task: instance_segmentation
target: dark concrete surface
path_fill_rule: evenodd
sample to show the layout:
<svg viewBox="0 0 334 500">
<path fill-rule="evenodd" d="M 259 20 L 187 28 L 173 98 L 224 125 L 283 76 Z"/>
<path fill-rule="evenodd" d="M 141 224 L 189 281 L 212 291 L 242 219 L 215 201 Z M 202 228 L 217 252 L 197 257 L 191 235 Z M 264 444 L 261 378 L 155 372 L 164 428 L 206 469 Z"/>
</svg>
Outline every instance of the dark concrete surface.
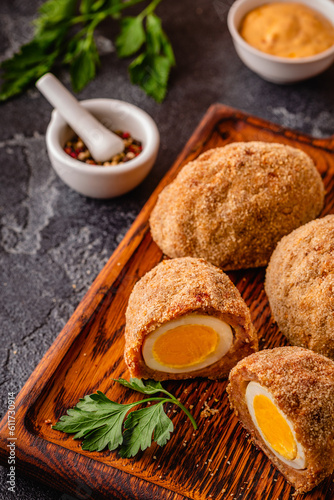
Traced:
<svg viewBox="0 0 334 500">
<path fill-rule="evenodd" d="M 334 134 L 334 66 L 321 75 L 305 82 L 289 86 L 278 86 L 264 81 L 245 67 L 235 53 L 226 25 L 226 13 L 233 0 L 164 0 L 158 10 L 175 51 L 177 66 L 173 71 L 166 100 L 161 104 L 156 103 L 138 88 L 131 85 L 127 75 L 127 61 L 119 61 L 107 40 L 112 28 L 107 22 L 99 32 L 99 42 L 107 48 L 98 77 L 80 94 L 78 98 L 114 97 L 134 103 L 150 113 L 158 125 L 161 135 L 161 148 L 157 162 L 148 178 L 132 192 L 117 199 L 98 201 L 81 196 L 64 185 L 51 168 L 45 146 L 45 132 L 50 117 L 51 107 L 35 88 L 25 94 L 2 104 L 0 110 L 0 275 L 0 396 L 2 415 L 6 409 L 8 391 L 18 392 L 71 315 L 94 279 L 125 234 L 146 200 L 175 159 L 208 107 L 215 102 L 221 102 L 275 122 L 319 137 Z M 0 54 L 3 61 L 32 35 L 31 22 L 41 1 L 2 0 L 0 4 Z M 71 497 L 17 474 L 15 495 L 7 491 L 6 470 L 1 468 L 0 499 L 37 500 L 64 500 Z M 64 70 L 57 75 L 68 87 L 70 78 Z"/>
</svg>

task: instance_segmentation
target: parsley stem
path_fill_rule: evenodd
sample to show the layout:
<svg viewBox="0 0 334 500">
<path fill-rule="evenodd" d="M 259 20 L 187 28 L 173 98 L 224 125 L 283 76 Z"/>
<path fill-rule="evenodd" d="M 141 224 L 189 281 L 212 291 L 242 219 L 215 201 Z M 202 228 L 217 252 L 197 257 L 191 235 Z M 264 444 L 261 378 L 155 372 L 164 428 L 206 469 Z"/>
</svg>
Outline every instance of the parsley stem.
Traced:
<svg viewBox="0 0 334 500">
<path fill-rule="evenodd" d="M 196 422 L 194 418 L 187 408 L 176 398 L 170 393 L 167 391 L 163 389 L 159 391 L 162 392 L 169 396 L 169 398 L 156 397 L 148 398 L 132 403 L 131 406 L 135 406 L 141 404 L 146 403 L 150 401 L 160 401 L 160 404 L 169 403 L 175 404 L 181 408 L 190 420 L 195 430 L 197 430 L 198 427 Z"/>
<path fill-rule="evenodd" d="M 123 3 L 109 8 L 103 11 L 95 13 L 89 14 L 80 15 L 76 16 L 71 19 L 70 24 L 74 25 L 80 23 L 84 23 L 98 17 L 97 25 L 109 16 L 112 16 L 123 10 L 142 2 L 146 0 L 130 0 Z"/>
<path fill-rule="evenodd" d="M 198 427 L 196 422 L 194 418 L 184 405 L 177 399 L 173 397 L 173 398 L 172 402 L 181 408 L 188 417 L 190 420 L 195 430 L 197 430 Z"/>
<path fill-rule="evenodd" d="M 128 405 L 130 408 L 130 406 L 132 407 L 137 406 L 137 405 L 146 403 L 150 401 L 164 401 L 162 402 L 170 401 L 165 398 L 161 397 L 153 397 L 151 398 L 146 398 L 143 400 L 137 401 Z"/>
<path fill-rule="evenodd" d="M 138 16 L 141 19 L 143 19 L 148 15 L 154 12 L 154 11 L 159 4 L 162 0 L 152 0 L 150 4 L 144 9 L 143 10 Z"/>
</svg>

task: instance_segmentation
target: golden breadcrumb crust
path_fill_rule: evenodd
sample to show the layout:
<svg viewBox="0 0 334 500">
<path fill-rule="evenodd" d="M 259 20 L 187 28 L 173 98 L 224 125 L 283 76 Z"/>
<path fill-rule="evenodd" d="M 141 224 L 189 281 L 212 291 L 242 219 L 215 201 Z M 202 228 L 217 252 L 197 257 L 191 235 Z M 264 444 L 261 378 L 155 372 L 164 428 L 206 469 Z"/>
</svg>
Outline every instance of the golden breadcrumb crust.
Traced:
<svg viewBox="0 0 334 500">
<path fill-rule="evenodd" d="M 131 377 L 160 380 L 205 377 L 215 379 L 226 377 L 231 369 L 239 360 L 257 350 L 258 346 L 257 337 L 248 308 L 237 289 L 224 272 L 201 259 L 187 257 L 173 260 L 165 260 L 159 264 L 137 282 L 130 296 L 126 314 L 125 345 L 124 357 L 130 372 Z M 196 313 L 214 316 L 230 324 L 233 330 L 233 344 L 228 353 L 215 363 L 209 366 L 190 373 L 167 373 L 153 370 L 146 366 L 142 354 L 142 348 L 145 337 L 158 327 L 165 323 L 190 313 Z"/>
<path fill-rule="evenodd" d="M 327 358 L 312 351 L 298 347 L 282 347 L 270 350 L 266 350 L 253 354 L 239 362 L 231 371 L 227 390 L 231 405 L 242 424 L 250 433 L 255 444 L 259 446 L 290 483 L 295 487 L 297 492 L 302 493 L 310 490 L 334 471 L 334 363 Z M 251 380 L 257 382 L 271 393 L 277 405 L 292 422 L 298 440 L 304 449 L 307 468 L 302 470 L 295 469 L 282 462 L 271 452 L 262 439 L 250 416 L 245 397 L 246 387 Z"/>
<path fill-rule="evenodd" d="M 327 356 L 334 360 L 334 215 L 329 215 L 323 218 L 313 221 L 297 229 L 280 241 L 272 256 L 266 273 L 265 288 L 273 315 L 281 331 L 289 340 L 293 344 L 308 348 Z"/>
<path fill-rule="evenodd" d="M 225 270 L 229 270 L 263 266 L 267 264 L 271 254 L 281 237 L 316 217 L 322 209 L 324 200 L 324 188 L 321 178 L 311 158 L 301 150 L 280 144 L 260 142 L 240 142 L 209 150 L 182 168 L 175 180 L 161 192 L 150 218 L 151 233 L 154 240 L 166 255 L 173 258 L 186 256 L 201 257 Z"/>
</svg>

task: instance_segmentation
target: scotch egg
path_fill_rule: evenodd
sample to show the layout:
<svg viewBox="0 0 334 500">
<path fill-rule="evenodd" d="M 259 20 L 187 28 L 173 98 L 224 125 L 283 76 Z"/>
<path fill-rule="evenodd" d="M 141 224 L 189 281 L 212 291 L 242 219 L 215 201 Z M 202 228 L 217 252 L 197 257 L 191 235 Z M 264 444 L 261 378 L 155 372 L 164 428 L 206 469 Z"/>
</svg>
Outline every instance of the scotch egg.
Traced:
<svg viewBox="0 0 334 500">
<path fill-rule="evenodd" d="M 172 258 L 188 256 L 201 257 L 224 270 L 244 269 L 265 266 L 280 239 L 294 229 L 317 217 L 323 208 L 325 191 L 321 176 L 311 157 L 301 150 L 284 144 L 255 141 L 235 142 L 205 151 L 195 159 L 184 165 L 173 181 L 162 190 L 152 211 L 149 222 L 152 238 L 164 253 Z"/>
<path fill-rule="evenodd" d="M 250 313 L 238 290 L 224 272 L 202 259 L 186 257 L 163 261 L 142 277 L 135 285 L 130 296 L 126 313 L 125 342 L 124 358 L 131 378 L 136 378 L 160 380 L 205 377 L 216 379 L 226 377 L 231 369 L 239 360 L 257 350 L 258 346 L 256 331 L 251 321 Z"/>
<path fill-rule="evenodd" d="M 195 371 L 206 367 L 216 362 L 228 352 L 233 342 L 233 335 L 231 326 L 225 322 L 215 317 L 198 314 L 189 314 L 164 324 L 146 337 L 143 346 L 143 357 L 147 366 L 153 370 L 164 371 L 168 370 L 171 373 L 181 373 Z"/>
<path fill-rule="evenodd" d="M 256 446 L 260 448 L 298 493 L 308 492 L 334 471 L 334 361 L 305 348 L 288 346 L 271 349 L 266 349 L 250 355 L 237 363 L 230 373 L 227 391 L 231 406 L 240 422 L 245 428 Z"/>
<path fill-rule="evenodd" d="M 249 412 L 253 422 L 265 443 L 278 458 L 286 464 L 296 469 L 304 469 L 306 466 L 305 454 L 302 446 L 298 441 L 292 423 L 287 417 L 279 408 L 272 395 L 267 389 L 256 382 L 252 382 L 248 383 L 245 396 Z"/>
</svg>

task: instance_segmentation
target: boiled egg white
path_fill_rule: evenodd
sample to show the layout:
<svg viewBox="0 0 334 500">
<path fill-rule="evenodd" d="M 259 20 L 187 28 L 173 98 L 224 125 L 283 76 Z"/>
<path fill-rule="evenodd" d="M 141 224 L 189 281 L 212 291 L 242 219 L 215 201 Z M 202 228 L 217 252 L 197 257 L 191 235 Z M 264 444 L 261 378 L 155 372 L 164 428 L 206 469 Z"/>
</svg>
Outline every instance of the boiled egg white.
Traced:
<svg viewBox="0 0 334 500">
<path fill-rule="evenodd" d="M 233 333 L 230 325 L 222 320 L 212 316 L 191 313 L 174 320 L 165 323 L 149 334 L 144 341 L 142 353 L 145 362 L 148 367 L 155 370 L 172 373 L 186 373 L 198 370 L 209 366 L 221 359 L 229 350 L 233 342 Z"/>
<path fill-rule="evenodd" d="M 272 395 L 267 389 L 256 382 L 251 381 L 247 386 L 246 391 L 246 401 L 249 412 L 255 425 L 267 447 L 284 463 L 296 469 L 306 469 L 306 464 L 305 455 L 303 447 L 298 441 L 292 423 L 278 407 Z"/>
</svg>

